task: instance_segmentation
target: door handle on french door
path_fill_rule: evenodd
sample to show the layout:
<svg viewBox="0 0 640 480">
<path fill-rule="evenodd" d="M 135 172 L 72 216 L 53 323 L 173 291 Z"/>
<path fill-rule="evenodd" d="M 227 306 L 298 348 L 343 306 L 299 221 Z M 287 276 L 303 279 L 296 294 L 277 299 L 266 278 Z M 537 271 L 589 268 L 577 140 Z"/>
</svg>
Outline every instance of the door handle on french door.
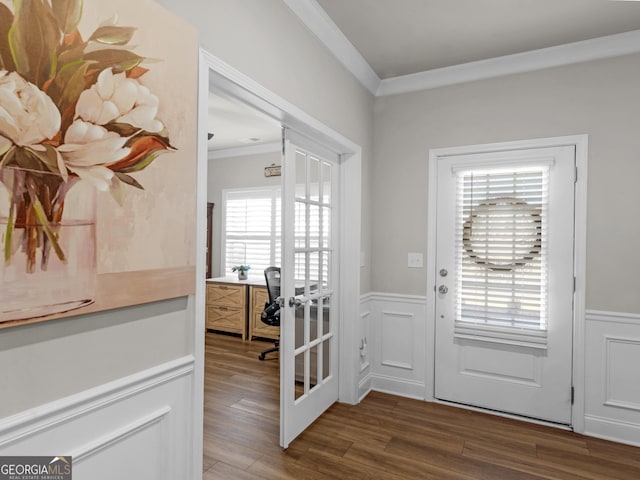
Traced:
<svg viewBox="0 0 640 480">
<path fill-rule="evenodd" d="M 448 293 L 448 287 L 444 285 L 440 285 L 438 289 L 439 293 L 444 294 Z"/>
<path fill-rule="evenodd" d="M 302 306 L 305 302 L 295 297 L 290 297 L 289 302 L 288 302 L 290 307 L 294 307 L 292 306 L 298 307 Z"/>
</svg>

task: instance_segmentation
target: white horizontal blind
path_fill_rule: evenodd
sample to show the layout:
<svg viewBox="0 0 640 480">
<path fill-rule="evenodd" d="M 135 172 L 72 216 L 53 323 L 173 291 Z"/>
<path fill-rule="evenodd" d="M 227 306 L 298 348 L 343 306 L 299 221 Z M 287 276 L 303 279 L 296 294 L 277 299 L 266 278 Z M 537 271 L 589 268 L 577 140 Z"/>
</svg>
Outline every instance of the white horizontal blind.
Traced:
<svg viewBox="0 0 640 480">
<path fill-rule="evenodd" d="M 332 167 L 330 163 L 323 160 L 302 150 L 296 150 L 297 172 L 300 182 L 304 179 L 306 183 L 297 183 L 295 194 L 295 219 L 294 223 L 295 247 L 294 273 L 296 281 L 303 281 L 306 277 L 315 288 L 321 285 L 326 286 L 329 280 L 326 270 L 330 253 L 332 202 L 331 181 Z"/>
<path fill-rule="evenodd" d="M 250 274 L 261 274 L 267 266 L 280 266 L 281 244 L 281 201 L 280 188 L 262 188 L 254 189 L 225 190 L 223 196 L 224 212 L 223 233 L 222 237 L 224 242 L 222 263 L 226 274 L 230 273 L 233 266 L 246 264 L 251 265 Z"/>
<path fill-rule="evenodd" d="M 510 342 L 521 335 L 526 343 L 545 343 L 547 319 L 546 281 L 547 277 L 546 249 L 548 196 L 548 167 L 541 166 L 497 171 L 458 171 L 457 203 L 456 260 L 458 272 L 455 333 L 459 336 L 478 336 L 500 338 Z"/>
</svg>

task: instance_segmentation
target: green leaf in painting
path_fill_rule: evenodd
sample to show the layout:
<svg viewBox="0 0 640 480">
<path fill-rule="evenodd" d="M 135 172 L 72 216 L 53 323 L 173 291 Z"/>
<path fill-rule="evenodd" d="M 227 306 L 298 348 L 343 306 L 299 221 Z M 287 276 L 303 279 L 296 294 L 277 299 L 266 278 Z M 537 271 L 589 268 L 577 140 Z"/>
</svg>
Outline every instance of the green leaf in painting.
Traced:
<svg viewBox="0 0 640 480">
<path fill-rule="evenodd" d="M 81 94 L 86 89 L 85 76 L 89 63 L 79 60 L 72 63 L 68 63 L 60 68 L 56 76 L 49 89 L 50 96 L 55 99 L 62 117 L 61 128 L 62 132 L 66 132 L 66 130 L 73 120 L 75 113 L 75 106 Z"/>
<path fill-rule="evenodd" d="M 131 39 L 136 29 L 132 27 L 127 27 L 112 25 L 99 27 L 88 40 L 110 45 L 126 45 Z"/>
<path fill-rule="evenodd" d="M 55 75 L 56 61 L 56 51 L 61 35 L 49 4 L 40 0 L 14 0 L 15 18 L 8 34 L 10 48 L 17 72 L 24 78 L 42 89 L 45 83 Z"/>
<path fill-rule="evenodd" d="M 75 30 L 82 16 L 83 0 L 51 0 L 53 12 L 61 31 L 65 34 L 70 34 Z"/>
<path fill-rule="evenodd" d="M 0 68 L 9 71 L 15 71 L 15 65 L 11 53 L 8 37 L 9 30 L 13 22 L 14 17 L 13 14 L 8 7 L 0 3 Z"/>
<path fill-rule="evenodd" d="M 111 185 L 110 183 L 109 191 L 114 199 L 118 204 L 118 205 L 123 206 L 125 197 L 125 190 L 123 182 L 121 182 L 117 176 L 118 175 L 114 175 L 111 180 Z"/>
<path fill-rule="evenodd" d="M 104 49 L 91 52 L 85 54 L 84 59 L 88 62 L 94 63 L 91 68 L 91 71 L 95 69 L 98 73 L 108 68 L 114 68 L 115 72 L 129 70 L 141 63 L 144 58 L 134 53 L 127 50 L 109 49 Z"/>
<path fill-rule="evenodd" d="M 118 133 L 119 136 L 124 137 L 132 137 L 140 132 L 140 128 L 131 125 L 126 123 L 119 123 L 114 122 L 106 124 L 102 126 L 109 131 L 113 132 Z"/>
<path fill-rule="evenodd" d="M 132 177 L 131 176 L 121 172 L 114 172 L 115 174 L 118 178 L 120 180 L 124 183 L 139 189 L 144 190 L 143 186 L 136 180 Z"/>
<path fill-rule="evenodd" d="M 13 159 L 18 167 L 28 170 L 37 171 L 47 171 L 46 166 L 42 162 L 39 157 L 35 152 L 30 149 L 23 147 L 17 147 L 14 155 Z"/>
<path fill-rule="evenodd" d="M 0 168 L 4 168 L 6 166 L 10 166 L 15 159 L 16 146 L 13 146 L 9 148 L 9 149 L 3 157 L 1 161 L 0 162 Z"/>
<path fill-rule="evenodd" d="M 60 173 L 58 168 L 57 161 L 57 154 L 55 149 L 50 145 L 44 145 L 45 149 L 42 151 L 31 149 L 29 149 L 30 154 L 37 158 L 52 172 L 56 173 Z"/>
<path fill-rule="evenodd" d="M 165 150 L 158 149 L 149 153 L 149 154 L 141 158 L 139 161 L 132 165 L 124 168 L 118 171 L 124 173 L 130 173 L 140 171 L 144 169 L 154 161 L 161 153 L 165 151 Z"/>
</svg>

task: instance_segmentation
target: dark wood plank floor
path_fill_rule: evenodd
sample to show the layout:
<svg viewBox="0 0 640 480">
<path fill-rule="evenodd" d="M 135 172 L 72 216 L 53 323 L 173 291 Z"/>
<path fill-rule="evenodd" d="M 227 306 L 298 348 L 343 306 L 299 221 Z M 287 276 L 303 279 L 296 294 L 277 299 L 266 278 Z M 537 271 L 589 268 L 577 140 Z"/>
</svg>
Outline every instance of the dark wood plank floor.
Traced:
<svg viewBox="0 0 640 480">
<path fill-rule="evenodd" d="M 219 479 L 239 480 L 310 479 L 375 479 L 394 480 L 405 479 L 464 480 L 605 479 L 640 480 L 640 448 L 617 444 L 564 431 L 451 407 L 374 392 L 357 406 L 335 404 L 283 452 L 278 446 L 279 418 L 279 371 L 277 353 L 262 363 L 257 358 L 258 353 L 270 345 L 263 342 L 244 342 L 239 338 L 213 334 L 206 334 L 204 453 L 204 480 Z"/>
</svg>

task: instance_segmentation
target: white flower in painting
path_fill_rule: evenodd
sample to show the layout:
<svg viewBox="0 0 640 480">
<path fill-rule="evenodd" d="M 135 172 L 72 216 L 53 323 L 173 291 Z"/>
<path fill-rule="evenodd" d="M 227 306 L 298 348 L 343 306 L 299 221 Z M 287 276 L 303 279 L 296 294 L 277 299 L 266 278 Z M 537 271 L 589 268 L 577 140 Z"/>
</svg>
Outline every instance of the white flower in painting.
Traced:
<svg viewBox="0 0 640 480">
<path fill-rule="evenodd" d="M 114 74 L 111 67 L 102 71 L 99 75 L 96 83 L 88 89 L 82 92 L 76 106 L 76 117 L 98 125 L 103 125 L 113 121 L 120 123 L 125 123 L 152 133 L 160 132 L 164 127 L 161 121 L 155 118 L 158 110 L 159 100 L 157 96 L 151 93 L 149 89 L 141 84 L 135 79 L 127 78 L 125 72 Z"/>
<path fill-rule="evenodd" d="M 24 79 L 16 72 L 9 73 L 5 70 L 0 70 L 0 152 L 6 151 L 12 143 L 18 146 L 31 146 L 39 144 L 45 140 L 53 138 L 59 131 L 61 123 L 61 116 L 56 106 L 49 96 L 34 85 Z"/>
<path fill-rule="evenodd" d="M 103 127 L 77 119 L 67 130 L 64 140 L 64 144 L 58 147 L 58 151 L 61 155 L 65 168 L 93 184 L 100 190 L 109 190 L 114 173 L 106 166 L 127 156 L 131 149 L 123 146 L 128 139 L 113 132 L 110 132 Z"/>
</svg>

